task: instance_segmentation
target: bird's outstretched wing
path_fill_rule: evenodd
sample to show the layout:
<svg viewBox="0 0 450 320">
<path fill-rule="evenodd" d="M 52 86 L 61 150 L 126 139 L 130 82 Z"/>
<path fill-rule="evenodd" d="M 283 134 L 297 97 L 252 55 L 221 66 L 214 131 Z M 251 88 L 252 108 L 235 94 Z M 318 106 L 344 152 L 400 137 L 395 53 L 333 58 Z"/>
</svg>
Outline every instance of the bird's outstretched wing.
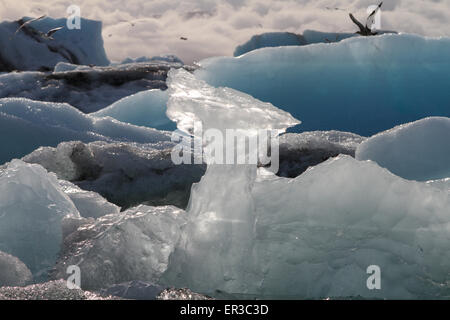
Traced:
<svg viewBox="0 0 450 320">
<path fill-rule="evenodd" d="M 56 27 L 58 28 L 54 28 L 48 31 L 45 35 L 47 38 L 53 39 L 52 36 L 54 33 L 64 28 L 62 27 Z"/>
<path fill-rule="evenodd" d="M 369 18 L 375 15 L 378 10 L 382 8 L 381 7 L 383 3 L 383 1 L 382 1 L 375 10 L 374 9 L 368 17 Z"/>
<path fill-rule="evenodd" d="M 37 18 L 31 19 L 27 21 L 20 25 L 18 29 L 15 31 L 14 35 L 15 35 L 24 27 L 32 22 L 40 20 L 46 17 L 46 15 L 43 15 Z"/>
<path fill-rule="evenodd" d="M 378 7 L 371 12 L 366 21 L 366 28 L 369 24 L 369 21 L 371 21 L 371 18 L 372 20 L 375 14 L 376 14 L 378 10 L 380 10 L 383 3 L 383 0 L 378 6 Z"/>
<path fill-rule="evenodd" d="M 354 17 L 352 13 L 349 13 L 350 18 L 359 28 L 361 32 L 364 32 L 365 31 L 365 27 Z"/>
</svg>

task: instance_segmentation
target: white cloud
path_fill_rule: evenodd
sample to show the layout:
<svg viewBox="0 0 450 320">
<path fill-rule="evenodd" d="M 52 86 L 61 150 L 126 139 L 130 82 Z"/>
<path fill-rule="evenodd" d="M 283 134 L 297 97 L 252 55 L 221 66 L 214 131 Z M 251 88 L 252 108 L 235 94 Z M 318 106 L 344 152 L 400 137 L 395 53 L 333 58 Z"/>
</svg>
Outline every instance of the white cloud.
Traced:
<svg viewBox="0 0 450 320">
<path fill-rule="evenodd" d="M 301 32 L 306 29 L 339 32 L 352 32 L 357 30 L 349 19 L 347 12 L 352 12 L 362 19 L 366 14 L 366 8 L 372 4 L 377 4 L 377 0 L 205 0 L 79 0 L 75 1 L 49 0 L 44 3 L 39 0 L 0 0 L 0 19 L 17 19 L 25 15 L 32 16 L 47 14 L 55 18 L 66 16 L 66 8 L 72 4 L 80 5 L 83 17 L 100 20 L 104 23 L 103 35 L 108 56 L 113 60 L 120 60 L 126 57 L 149 56 L 164 54 L 174 54 L 189 63 L 196 60 L 215 55 L 231 55 L 235 47 L 249 39 L 252 35 L 272 31 L 282 31 Z M 384 0 L 382 16 L 382 26 L 387 29 L 433 36 L 450 36 L 450 0 Z M 179 37 L 187 37 L 188 41 L 183 41 Z"/>
</svg>

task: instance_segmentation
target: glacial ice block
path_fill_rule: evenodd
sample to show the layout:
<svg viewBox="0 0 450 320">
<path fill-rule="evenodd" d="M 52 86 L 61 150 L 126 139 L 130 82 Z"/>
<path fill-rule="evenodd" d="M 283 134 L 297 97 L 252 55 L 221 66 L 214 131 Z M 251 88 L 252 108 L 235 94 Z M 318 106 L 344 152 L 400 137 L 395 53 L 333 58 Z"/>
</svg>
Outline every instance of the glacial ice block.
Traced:
<svg viewBox="0 0 450 320">
<path fill-rule="evenodd" d="M 430 117 L 413 122 L 401 125 L 371 137 L 357 147 L 356 158 L 359 160 L 373 160 L 393 173 L 404 178 L 422 181 L 441 179 L 450 177 L 450 118 L 442 117 Z"/>
<path fill-rule="evenodd" d="M 15 256 L 25 263 L 35 277 L 45 278 L 47 269 L 53 265 L 56 260 L 62 241 L 61 221 L 65 216 L 79 217 L 79 213 L 70 198 L 61 190 L 56 176 L 48 172 L 39 165 L 27 164 L 20 160 L 14 160 L 3 169 L 0 169 L 0 250 Z"/>
<path fill-rule="evenodd" d="M 16 70 L 51 70 L 59 62 L 70 62 L 76 64 L 91 64 L 102 66 L 109 64 L 103 45 L 103 41 L 101 33 L 102 22 L 81 18 L 81 29 L 77 29 L 69 30 L 66 25 L 67 18 L 54 19 L 47 17 L 38 21 L 31 22 L 16 33 L 21 23 L 32 19 L 26 16 L 20 21 L 7 21 L 0 23 L 0 45 L 1 49 L 0 69 L 9 71 Z M 39 33 L 46 33 L 50 30 L 57 27 L 64 27 L 53 35 L 53 40 L 45 39 Z"/>
<path fill-rule="evenodd" d="M 162 273 L 166 270 L 169 258 L 180 236 L 180 230 L 186 219 L 184 211 L 172 206 L 149 207 L 141 205 L 118 214 L 107 215 L 98 219 L 93 223 L 82 226 L 64 239 L 64 249 L 56 266 L 56 270 L 53 275 L 54 279 L 64 278 L 66 274 L 66 268 L 70 265 L 78 265 L 82 271 L 81 288 L 86 289 L 96 289 L 105 288 L 114 284 L 135 280 L 157 282 Z"/>
<path fill-rule="evenodd" d="M 245 93 L 232 89 L 224 87 L 215 88 L 200 80 L 196 79 L 194 75 L 182 69 L 172 69 L 169 73 L 167 81 L 169 93 L 169 99 L 167 109 L 167 116 L 177 123 L 178 129 L 188 132 L 192 132 L 194 122 L 201 121 L 204 130 L 212 128 L 224 131 L 228 129 L 248 130 L 267 129 L 282 132 L 288 127 L 296 125 L 301 122 L 294 118 L 290 114 L 275 107 L 271 104 L 256 100 L 251 96 Z"/>
<path fill-rule="evenodd" d="M 201 67 L 194 74 L 212 86 L 225 86 L 247 93 L 262 101 L 269 102 L 281 109 L 289 112 L 295 117 L 302 120 L 302 125 L 294 129 L 301 131 L 326 130 L 336 130 L 356 133 L 367 137 L 400 124 L 417 120 L 429 116 L 450 116 L 448 81 L 448 75 L 450 71 L 450 38 L 430 38 L 408 34 L 390 35 L 386 34 L 373 37 L 357 37 L 343 40 L 337 43 L 259 49 L 239 57 L 214 57 L 200 62 Z"/>
<path fill-rule="evenodd" d="M 450 194 L 423 182 L 409 181 L 395 175 L 371 161 L 359 161 L 349 156 L 341 155 L 310 168 L 294 179 L 258 174 L 256 165 L 209 165 L 201 181 L 193 186 L 187 213 L 188 220 L 163 278 L 164 283 L 172 286 L 187 287 L 202 293 L 214 295 L 217 290 L 246 297 L 267 298 L 320 298 L 333 297 L 404 298 L 449 297 L 450 265 Z M 175 92 L 175 98 L 169 97 L 169 114 L 183 129 L 187 120 L 202 119 L 205 127 L 247 125 L 250 131 L 259 125 L 249 114 L 249 110 L 258 117 L 267 116 L 261 122 L 263 127 L 271 126 L 282 116 L 281 124 L 293 124 L 273 107 L 266 113 L 262 102 L 247 97 L 247 108 L 238 108 L 242 95 L 231 90 L 225 97 L 221 90 L 208 87 L 205 83 L 183 74 L 171 73 L 168 87 Z M 374 265 L 381 268 L 381 290 L 369 290 L 367 269 Z M 356 137 L 349 137 L 351 145 Z"/>
<path fill-rule="evenodd" d="M 170 136 L 164 132 L 149 128 L 133 126 L 108 117 L 99 118 L 84 114 L 68 104 L 62 103 L 39 102 L 23 98 L 5 98 L 0 100 L 0 144 L 3 148 L 0 152 L 0 164 L 15 158 L 19 158 L 31 152 L 41 146 L 54 146 L 63 141 L 80 140 L 85 142 L 98 141 L 125 141 L 141 143 L 153 143 L 170 140 Z"/>
</svg>

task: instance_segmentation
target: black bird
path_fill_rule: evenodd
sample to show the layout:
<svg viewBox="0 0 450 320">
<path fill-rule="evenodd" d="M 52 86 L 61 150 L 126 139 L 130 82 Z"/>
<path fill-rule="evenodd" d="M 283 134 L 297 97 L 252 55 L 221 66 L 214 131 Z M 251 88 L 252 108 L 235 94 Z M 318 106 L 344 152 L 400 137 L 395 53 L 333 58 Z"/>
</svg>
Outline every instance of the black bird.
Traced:
<svg viewBox="0 0 450 320">
<path fill-rule="evenodd" d="M 180 40 L 185 40 L 183 41 L 189 40 L 185 37 L 180 37 Z"/>
<path fill-rule="evenodd" d="M 371 36 L 379 34 L 377 32 L 373 32 L 368 26 L 369 19 L 371 19 L 377 12 L 381 7 L 383 3 L 384 2 L 381 2 L 376 9 L 371 12 L 366 21 L 366 25 L 365 26 L 355 18 L 352 14 L 353 13 L 349 13 L 350 19 L 359 27 L 360 31 L 356 32 L 359 34 L 365 36 Z"/>
</svg>

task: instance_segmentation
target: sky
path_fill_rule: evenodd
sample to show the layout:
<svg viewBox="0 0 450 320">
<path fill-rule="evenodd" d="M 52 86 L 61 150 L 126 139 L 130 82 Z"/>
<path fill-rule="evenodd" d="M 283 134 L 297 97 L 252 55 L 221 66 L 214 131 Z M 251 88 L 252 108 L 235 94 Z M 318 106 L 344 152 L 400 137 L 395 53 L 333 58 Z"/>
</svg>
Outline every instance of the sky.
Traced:
<svg viewBox="0 0 450 320">
<path fill-rule="evenodd" d="M 357 18 L 364 21 L 368 5 L 378 4 L 379 0 L 198 0 L 82 0 L 75 1 L 53 0 L 5 0 L 0 0 L 0 20 L 15 20 L 25 16 L 36 17 L 45 14 L 54 18 L 67 17 L 67 8 L 71 5 L 79 5 L 82 17 L 102 21 L 104 45 L 109 59 L 113 61 L 120 61 L 128 57 L 152 56 L 167 54 L 174 54 L 188 64 L 212 56 L 232 55 L 235 47 L 247 41 L 252 35 L 276 31 L 285 31 L 299 33 L 307 29 L 331 32 L 357 32 L 356 26 L 349 19 L 348 12 L 354 13 Z M 385 29 L 431 36 L 450 36 L 450 0 L 385 0 L 382 7 L 381 28 Z"/>
</svg>

